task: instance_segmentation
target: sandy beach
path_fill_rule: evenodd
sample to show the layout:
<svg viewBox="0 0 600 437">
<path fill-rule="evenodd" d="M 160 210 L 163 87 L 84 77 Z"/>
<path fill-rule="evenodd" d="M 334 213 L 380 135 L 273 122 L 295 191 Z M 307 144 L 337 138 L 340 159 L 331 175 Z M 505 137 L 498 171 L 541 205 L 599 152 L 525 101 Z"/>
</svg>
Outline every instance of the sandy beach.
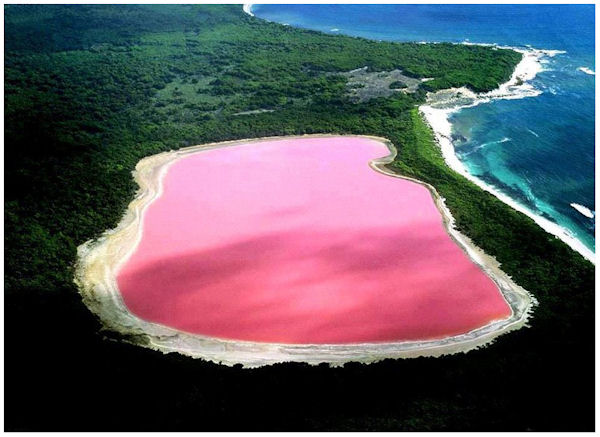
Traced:
<svg viewBox="0 0 600 437">
<path fill-rule="evenodd" d="M 507 47 L 523 54 L 523 59 L 517 66 L 510 80 L 502 85 L 496 90 L 486 93 L 476 94 L 465 88 L 446 90 L 429 94 L 427 103 L 419 108 L 434 133 L 445 160 L 449 167 L 492 194 L 511 207 L 533 219 L 542 229 L 560 239 L 595 265 L 595 254 L 567 230 L 554 222 L 536 214 L 504 193 L 468 172 L 466 168 L 457 156 L 451 139 L 452 127 L 449 118 L 451 114 L 465 108 L 488 102 L 494 99 L 518 99 L 538 96 L 541 91 L 535 89 L 528 81 L 532 80 L 543 68 L 541 61 L 544 57 L 551 57 L 563 52 L 548 50 L 524 50 Z"/>
<path fill-rule="evenodd" d="M 119 291 L 116 278 L 120 268 L 136 249 L 141 239 L 144 214 L 151 203 L 161 195 L 163 189 L 162 182 L 169 167 L 178 160 L 191 154 L 215 148 L 236 145 L 251 145 L 255 142 L 267 140 L 273 141 L 282 139 L 276 138 L 258 139 L 202 145 L 159 154 L 144 159 L 138 163 L 134 176 L 140 187 L 138 194 L 129 206 L 124 218 L 114 230 L 108 231 L 96 241 L 89 241 L 78 248 L 78 261 L 76 271 L 76 280 L 85 303 L 100 319 L 106 328 L 127 336 L 127 341 L 164 352 L 176 351 L 191 356 L 229 365 L 241 364 L 247 367 L 254 367 L 288 361 L 299 361 L 315 364 L 323 362 L 338 365 L 351 361 L 372 362 L 387 358 L 404 358 L 422 356 L 436 356 L 467 351 L 488 344 L 499 335 L 524 326 L 535 300 L 501 271 L 497 262 L 472 244 L 470 240 L 453 228 L 453 219 L 434 187 L 412 180 L 427 187 L 442 215 L 447 232 L 469 257 L 476 264 L 495 282 L 511 309 L 511 316 L 466 333 L 437 340 L 346 344 L 289 344 L 226 340 L 199 335 L 186 333 L 138 318 L 127 309 Z M 373 160 L 370 164 L 373 169 L 389 176 L 400 177 L 386 170 L 385 165 L 394 159 L 395 149 L 386 139 L 374 138 L 389 147 L 390 153 L 387 157 Z M 326 138 L 331 136 L 318 135 L 293 138 L 317 137 Z"/>
<path fill-rule="evenodd" d="M 243 4 L 243 11 L 247 14 L 251 16 L 255 16 L 254 15 L 251 10 L 252 8 L 252 4 Z"/>
<path fill-rule="evenodd" d="M 465 45 L 476 45 L 509 49 L 522 54 L 522 60 L 516 67 L 510 79 L 493 91 L 477 94 L 464 87 L 431 93 L 427 103 L 418 108 L 432 129 L 439 144 L 447 164 L 455 171 L 467 178 L 511 207 L 533 219 L 535 223 L 547 232 L 557 237 L 589 261 L 595 264 L 595 253 L 579 240 L 568 230 L 562 226 L 536 213 L 495 187 L 488 184 L 479 178 L 469 173 L 456 154 L 451 139 L 451 132 L 452 128 L 449 118 L 451 114 L 465 108 L 489 102 L 495 99 L 519 99 L 538 96 L 542 93 L 530 83 L 544 68 L 544 60 L 566 52 L 562 50 L 552 50 L 516 47 L 485 43 L 461 42 Z M 583 66 L 576 69 L 589 75 L 596 75 L 592 69 Z M 440 105 L 440 96 L 449 93 L 461 96 L 446 99 Z M 254 17 L 251 11 L 251 4 L 244 4 L 243 11 Z M 587 217 L 592 218 L 589 213 L 581 213 Z M 433 42 L 420 41 L 425 45 Z M 576 208 L 580 213 L 581 209 Z"/>
</svg>

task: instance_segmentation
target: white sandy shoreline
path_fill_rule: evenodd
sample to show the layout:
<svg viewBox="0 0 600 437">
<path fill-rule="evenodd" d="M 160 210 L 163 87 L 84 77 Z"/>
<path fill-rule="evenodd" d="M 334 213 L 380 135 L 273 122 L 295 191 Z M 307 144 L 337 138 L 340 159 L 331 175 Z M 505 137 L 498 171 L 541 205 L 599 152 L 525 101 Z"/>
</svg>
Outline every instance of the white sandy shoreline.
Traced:
<svg viewBox="0 0 600 437">
<path fill-rule="evenodd" d="M 254 14 L 252 12 L 252 4 L 243 4 L 243 12 L 253 17 L 254 17 Z"/>
<path fill-rule="evenodd" d="M 595 253 L 562 226 L 537 214 L 498 189 L 486 183 L 469 172 L 456 155 L 451 139 L 451 125 L 448 119 L 451 114 L 463 108 L 489 102 L 495 99 L 518 99 L 537 96 L 542 93 L 528 82 L 544 69 L 540 61 L 545 57 L 552 57 L 566 52 L 559 50 L 549 50 L 508 46 L 486 43 L 463 42 L 457 44 L 486 46 L 512 50 L 523 54 L 523 59 L 515 68 L 510 80 L 491 92 L 476 94 L 465 88 L 457 89 L 475 100 L 472 104 L 460 105 L 444 109 L 434 108 L 426 104 L 419 108 L 433 131 L 442 151 L 446 163 L 454 170 L 464 176 L 514 209 L 533 219 L 535 223 L 547 232 L 559 238 L 571 248 L 595 265 Z M 252 4 L 243 4 L 244 13 L 254 16 L 251 10 Z M 578 70 L 591 75 L 595 75 L 594 71 L 586 67 L 579 67 Z M 424 44 L 437 44 L 433 41 L 420 41 Z"/>
<path fill-rule="evenodd" d="M 451 114 L 465 108 L 488 102 L 495 99 L 518 99 L 537 96 L 542 93 L 527 82 L 531 80 L 543 69 L 540 60 L 544 57 L 564 53 L 560 51 L 530 49 L 526 50 L 512 47 L 501 47 L 515 50 L 523 54 L 523 59 L 517 66 L 510 80 L 489 93 L 476 94 L 465 88 L 453 90 L 459 92 L 473 101 L 467 104 L 456 103 L 453 107 L 451 102 L 443 108 L 434 107 L 431 101 L 419 108 L 434 133 L 447 165 L 455 171 L 490 193 L 514 209 L 526 215 L 547 232 L 559 238 L 574 250 L 591 262 L 595 265 L 595 253 L 586 246 L 562 226 L 537 214 L 499 190 L 470 173 L 458 157 L 451 139 L 452 127 L 449 118 Z"/>
<path fill-rule="evenodd" d="M 167 353 L 175 351 L 187 355 L 229 365 L 241 364 L 245 367 L 256 367 L 290 361 L 318 364 L 324 362 L 334 365 L 340 365 L 352 361 L 369 363 L 388 358 L 406 358 L 424 356 L 438 356 L 469 351 L 490 343 L 498 336 L 526 325 L 527 318 L 536 301 L 529 293 L 517 285 L 501 270 L 498 262 L 473 244 L 468 238 L 454 229 L 454 220 L 442 199 L 431 185 L 390 172 L 384 166 L 394 159 L 396 151 L 389 141 L 374 137 L 365 137 L 384 143 L 391 152 L 388 156 L 370 162 L 373 169 L 389 176 L 407 179 L 427 187 L 442 215 L 445 227 L 450 236 L 481 269 L 495 282 L 511 309 L 511 316 L 466 333 L 441 339 L 382 343 L 296 345 L 225 340 L 187 333 L 140 319 L 128 311 L 119 292 L 116 279 L 119 270 L 133 252 L 141 239 L 143 216 L 148 207 L 162 192 L 162 180 L 168 169 L 175 161 L 191 154 L 214 148 L 293 138 L 338 137 L 342 135 L 306 135 L 297 137 L 270 137 L 195 146 L 147 157 L 138 162 L 134 176 L 141 188 L 116 229 L 105 232 L 97 241 L 90 240 L 79 247 L 75 279 L 85 304 L 98 316 L 106 329 L 124 334 L 129 342 Z"/>
</svg>

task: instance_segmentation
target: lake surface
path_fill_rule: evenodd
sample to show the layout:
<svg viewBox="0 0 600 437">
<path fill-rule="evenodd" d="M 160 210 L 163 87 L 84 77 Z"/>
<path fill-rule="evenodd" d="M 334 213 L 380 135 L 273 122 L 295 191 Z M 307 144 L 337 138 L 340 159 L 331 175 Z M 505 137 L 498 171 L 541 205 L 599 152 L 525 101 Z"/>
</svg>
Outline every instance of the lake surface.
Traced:
<svg viewBox="0 0 600 437">
<path fill-rule="evenodd" d="M 515 100 L 500 100 L 459 111 L 451 119 L 456 137 L 462 140 L 455 143 L 456 153 L 471 173 L 507 194 L 533 212 L 560 224 L 589 248 L 595 250 L 594 221 L 574 209 L 570 204 L 575 203 L 595 211 L 594 172 L 595 118 L 595 75 L 589 74 L 595 71 L 595 32 L 594 5 L 318 5 L 252 5 L 252 11 L 257 17 L 290 25 L 333 33 L 340 33 L 380 40 L 407 41 L 492 43 L 514 47 L 559 50 L 567 52 L 543 59 L 544 69 L 531 83 L 543 93 L 539 96 Z"/>
<path fill-rule="evenodd" d="M 226 339 L 295 344 L 334 344 L 431 339 L 465 333 L 511 315 L 511 310 L 494 282 L 479 269 L 447 234 L 430 192 L 420 184 L 382 174 L 369 167 L 369 161 L 390 154 L 386 146 L 378 141 L 357 137 L 308 138 L 257 142 L 197 152 L 176 161 L 167 169 L 161 196 L 149 205 L 144 215 L 141 242 L 117 275 L 118 288 L 128 309 L 140 318 L 187 332 Z"/>
</svg>

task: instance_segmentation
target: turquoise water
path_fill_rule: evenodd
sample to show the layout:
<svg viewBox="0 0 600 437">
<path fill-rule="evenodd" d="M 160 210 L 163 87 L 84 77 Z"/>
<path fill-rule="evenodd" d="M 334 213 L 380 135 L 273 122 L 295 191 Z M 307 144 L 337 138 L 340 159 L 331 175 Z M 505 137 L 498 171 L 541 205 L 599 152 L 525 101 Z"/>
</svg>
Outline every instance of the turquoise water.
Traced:
<svg viewBox="0 0 600 437">
<path fill-rule="evenodd" d="M 465 139 L 455 144 L 457 155 L 472 174 L 501 190 L 532 211 L 563 226 L 588 247 L 595 251 L 594 222 L 571 207 L 574 202 L 595 211 L 594 170 L 595 105 L 595 76 L 579 71 L 580 66 L 595 70 L 594 5 L 253 5 L 252 11 L 257 17 L 290 25 L 333 33 L 341 33 L 373 39 L 396 41 L 435 41 L 491 43 L 525 48 L 529 46 L 540 49 L 562 50 L 566 53 L 544 59 L 544 69 L 531 83 L 542 92 L 540 96 L 515 100 L 499 100 L 460 110 L 451 117 L 454 131 Z"/>
</svg>

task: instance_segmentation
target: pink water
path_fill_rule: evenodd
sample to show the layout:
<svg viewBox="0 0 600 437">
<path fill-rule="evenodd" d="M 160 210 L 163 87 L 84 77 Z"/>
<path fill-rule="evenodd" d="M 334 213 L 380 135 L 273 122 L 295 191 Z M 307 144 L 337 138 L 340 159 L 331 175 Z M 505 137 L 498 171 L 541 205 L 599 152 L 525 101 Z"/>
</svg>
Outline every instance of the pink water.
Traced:
<svg viewBox="0 0 600 437">
<path fill-rule="evenodd" d="M 228 339 L 286 343 L 347 343 L 431 339 L 464 333 L 510 315 L 510 309 L 493 282 L 449 238 L 430 193 L 421 185 L 378 173 L 369 167 L 368 161 L 389 154 L 386 146 L 373 140 L 353 137 L 337 137 L 268 141 L 198 152 L 174 163 L 165 175 L 163 196 L 150 205 L 144 217 L 142 242 L 118 274 L 118 285 L 128 309 L 141 318 L 192 333 Z"/>
</svg>

